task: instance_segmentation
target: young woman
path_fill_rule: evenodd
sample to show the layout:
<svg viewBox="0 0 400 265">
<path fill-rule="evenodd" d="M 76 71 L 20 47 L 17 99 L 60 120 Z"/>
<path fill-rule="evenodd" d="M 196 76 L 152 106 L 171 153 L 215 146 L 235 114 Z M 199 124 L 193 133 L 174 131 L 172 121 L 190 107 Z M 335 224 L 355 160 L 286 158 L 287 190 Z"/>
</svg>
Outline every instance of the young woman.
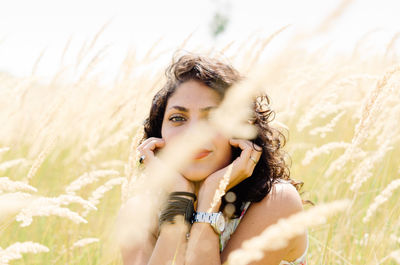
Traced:
<svg viewBox="0 0 400 265">
<path fill-rule="evenodd" d="M 177 174 L 173 190 L 159 217 L 159 223 L 140 243 L 129 249 L 123 248 L 122 254 L 125 265 L 138 264 L 184 264 L 188 265 L 205 264 L 224 264 L 231 252 L 239 248 L 244 241 L 258 235 L 269 226 L 275 223 L 281 218 L 285 218 L 302 210 L 302 201 L 295 186 L 290 184 L 289 171 L 283 157 L 281 148 L 285 142 L 285 137 L 269 125 L 273 112 L 264 106 L 269 103 L 267 96 L 261 96 L 254 104 L 254 115 L 250 122 L 256 127 L 258 133 L 256 139 L 232 139 L 218 133 L 192 157 L 191 162 Z M 145 134 L 138 148 L 141 163 L 145 165 L 157 159 L 156 152 L 169 144 L 171 140 L 198 123 L 207 119 L 209 112 L 218 106 L 223 99 L 226 91 L 241 78 L 238 72 L 230 66 L 214 59 L 196 55 L 184 55 L 174 62 L 167 70 L 167 83 L 154 97 L 149 116 L 144 124 Z M 250 264 L 276 265 L 281 264 L 306 264 L 305 255 L 309 244 L 305 233 L 290 241 L 285 248 L 271 252 L 266 252 L 262 259 Z M 225 196 L 208 212 L 219 184 L 230 165 L 232 170 Z M 133 196 L 121 211 L 137 208 L 140 203 Z"/>
</svg>

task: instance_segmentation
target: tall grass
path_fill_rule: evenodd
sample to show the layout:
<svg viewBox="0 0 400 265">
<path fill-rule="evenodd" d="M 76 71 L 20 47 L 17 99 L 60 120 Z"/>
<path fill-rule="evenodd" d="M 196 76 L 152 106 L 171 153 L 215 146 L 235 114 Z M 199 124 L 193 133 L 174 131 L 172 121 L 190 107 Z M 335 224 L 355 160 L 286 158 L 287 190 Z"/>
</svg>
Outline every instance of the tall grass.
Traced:
<svg viewBox="0 0 400 265">
<path fill-rule="evenodd" d="M 0 264 L 83 264 L 123 264 L 116 243 L 116 229 L 134 238 L 138 228 L 128 232 L 129 227 L 115 227 L 116 216 L 121 205 L 135 192 L 147 198 L 143 191 L 149 185 L 137 169 L 135 148 L 142 132 L 141 123 L 148 113 L 152 96 L 163 84 L 163 66 L 149 69 L 148 65 L 158 65 L 160 51 L 154 46 L 143 60 L 128 54 L 115 81 L 107 85 L 100 83 L 94 71 L 102 53 L 94 53 L 85 68 L 82 64 L 94 46 L 96 36 L 89 46 L 84 46 L 77 57 L 76 66 L 62 67 L 52 81 L 44 82 L 34 75 L 24 78 L 14 78 L 8 75 L 0 75 L 0 121 L 2 125 L 0 134 Z M 399 261 L 400 214 L 398 181 L 400 176 L 400 72 L 397 58 L 358 51 L 359 56 L 340 54 L 334 57 L 323 57 L 320 52 L 307 52 L 292 42 L 290 47 L 283 47 L 281 53 L 265 61 L 258 60 L 270 38 L 254 42 L 262 48 L 252 49 L 253 45 L 243 44 L 236 48 L 231 43 L 220 49 L 216 48 L 209 53 L 216 54 L 223 49 L 226 58 L 250 78 L 236 88 L 215 116 L 217 125 L 222 120 L 234 124 L 246 116 L 246 100 L 259 91 L 267 92 L 273 100 L 271 106 L 276 112 L 275 126 L 287 131 L 289 140 L 286 149 L 291 157 L 291 177 L 305 182 L 303 198 L 313 201 L 317 205 L 348 199 L 351 203 L 329 219 L 319 220 L 306 219 L 317 215 L 323 217 L 326 211 L 311 211 L 300 218 L 286 221 L 293 226 L 309 226 L 310 244 L 308 255 L 309 264 L 394 264 Z M 266 237 L 246 243 L 255 252 L 265 250 L 265 244 L 274 237 L 266 231 Z M 230 115 L 233 110 L 243 109 L 243 115 Z M 250 134 L 251 130 L 240 130 L 233 133 Z M 238 252 L 237 257 L 245 259 L 247 254 Z M 232 133 L 238 126 L 230 126 L 228 132 Z M 387 49 L 393 49 L 393 44 L 389 44 Z M 82 71 L 73 71 L 81 66 Z M 394 54 L 391 50 L 384 54 Z"/>
</svg>

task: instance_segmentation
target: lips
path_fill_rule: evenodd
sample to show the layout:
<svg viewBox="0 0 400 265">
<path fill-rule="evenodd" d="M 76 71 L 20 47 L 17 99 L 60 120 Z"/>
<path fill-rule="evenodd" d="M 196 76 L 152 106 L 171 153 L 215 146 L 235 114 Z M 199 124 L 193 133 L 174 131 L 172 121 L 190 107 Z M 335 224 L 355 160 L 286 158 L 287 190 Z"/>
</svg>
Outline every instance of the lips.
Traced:
<svg viewBox="0 0 400 265">
<path fill-rule="evenodd" d="M 195 154 L 194 159 L 201 159 L 209 155 L 212 151 L 204 149 L 201 150 L 197 153 Z"/>
</svg>

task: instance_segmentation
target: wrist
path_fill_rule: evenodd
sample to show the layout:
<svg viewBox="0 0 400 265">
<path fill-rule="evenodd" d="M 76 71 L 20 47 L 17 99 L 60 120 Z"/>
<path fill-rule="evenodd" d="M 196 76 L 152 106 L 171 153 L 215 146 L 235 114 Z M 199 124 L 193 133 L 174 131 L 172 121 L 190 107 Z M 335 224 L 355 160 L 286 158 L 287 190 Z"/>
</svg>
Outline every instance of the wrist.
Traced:
<svg viewBox="0 0 400 265">
<path fill-rule="evenodd" d="M 197 212 L 194 216 L 193 220 L 194 224 L 200 224 L 198 223 L 205 225 L 210 225 L 216 234 L 220 234 L 224 231 L 225 227 L 225 219 L 224 215 L 220 212 L 206 213 L 208 212 Z"/>
<path fill-rule="evenodd" d="M 175 219 L 174 223 L 170 223 L 166 222 L 160 225 L 158 232 L 158 237 L 163 237 L 172 238 L 170 237 L 178 238 L 187 239 L 189 234 L 191 230 L 191 225 L 186 222 L 184 216 L 176 216 Z"/>
<path fill-rule="evenodd" d="M 199 212 L 218 212 L 221 205 L 221 201 L 220 198 L 217 202 L 213 202 L 213 200 L 210 200 L 206 202 L 201 203 L 199 202 L 198 206 L 196 211 Z"/>
<path fill-rule="evenodd" d="M 210 212 L 218 212 L 219 208 L 221 204 L 221 200 L 220 196 L 216 196 L 216 192 L 218 192 L 218 189 L 219 183 L 215 181 L 207 181 L 209 182 L 204 181 L 199 190 L 198 199 L 197 211 L 200 212 L 206 212 L 210 210 L 212 211 Z"/>
<path fill-rule="evenodd" d="M 175 184 L 172 189 L 171 192 L 178 191 L 182 191 L 187 192 L 194 193 L 195 191 L 194 185 L 192 185 L 186 184 L 188 185 L 182 184 Z"/>
</svg>

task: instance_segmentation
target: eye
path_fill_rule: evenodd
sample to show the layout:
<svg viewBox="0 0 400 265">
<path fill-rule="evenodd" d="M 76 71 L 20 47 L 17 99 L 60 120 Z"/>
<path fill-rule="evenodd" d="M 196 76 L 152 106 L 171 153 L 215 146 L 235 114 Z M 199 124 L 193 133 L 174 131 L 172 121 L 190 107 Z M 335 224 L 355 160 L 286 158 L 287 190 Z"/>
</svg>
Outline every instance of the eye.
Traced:
<svg viewBox="0 0 400 265">
<path fill-rule="evenodd" d="M 185 117 L 177 115 L 171 117 L 170 116 L 169 121 L 176 122 L 182 122 L 186 120 Z"/>
</svg>

